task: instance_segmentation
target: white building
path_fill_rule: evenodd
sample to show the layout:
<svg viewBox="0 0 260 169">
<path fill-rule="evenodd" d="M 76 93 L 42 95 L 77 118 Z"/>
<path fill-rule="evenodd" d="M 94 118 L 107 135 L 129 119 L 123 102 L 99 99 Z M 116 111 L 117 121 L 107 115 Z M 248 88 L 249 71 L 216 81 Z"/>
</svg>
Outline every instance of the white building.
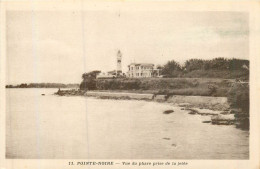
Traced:
<svg viewBox="0 0 260 169">
<path fill-rule="evenodd" d="M 103 79 L 114 78 L 117 76 L 115 75 L 110 74 L 108 73 L 102 72 L 98 74 L 96 78 L 99 79 Z"/>
<path fill-rule="evenodd" d="M 129 65 L 128 64 L 128 69 L 127 76 L 133 78 L 140 78 L 149 77 L 153 77 L 154 68 L 154 64 L 146 63 L 133 63 Z"/>
</svg>

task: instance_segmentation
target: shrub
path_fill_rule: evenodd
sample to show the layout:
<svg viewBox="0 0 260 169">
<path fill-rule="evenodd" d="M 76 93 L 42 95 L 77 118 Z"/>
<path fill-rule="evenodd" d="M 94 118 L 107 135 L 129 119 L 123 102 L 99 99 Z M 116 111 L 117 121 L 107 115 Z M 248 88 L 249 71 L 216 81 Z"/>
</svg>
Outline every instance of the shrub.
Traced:
<svg viewBox="0 0 260 169">
<path fill-rule="evenodd" d="M 182 74 L 182 69 L 180 65 L 180 64 L 173 60 L 172 61 L 168 61 L 167 64 L 164 65 L 162 69 L 162 74 L 167 76 L 168 77 L 180 77 Z"/>
<path fill-rule="evenodd" d="M 83 90 L 96 90 L 97 89 L 96 84 L 96 80 L 94 79 L 85 79 L 81 82 L 80 87 L 80 89 Z"/>
<path fill-rule="evenodd" d="M 244 83 L 235 83 L 231 88 L 228 94 L 228 100 L 230 104 L 231 108 L 236 108 L 240 109 L 244 112 L 249 114 L 249 85 Z"/>
<path fill-rule="evenodd" d="M 249 88 L 249 84 L 245 83 L 235 83 L 231 88 L 228 94 L 228 102 L 230 103 L 230 107 L 235 110 L 235 116 L 238 123 L 237 126 L 244 129 L 248 129 L 249 127 Z"/>
<path fill-rule="evenodd" d="M 144 86 L 142 87 L 139 79 L 97 79 L 97 81 L 96 85 L 98 90 L 137 90 L 143 88 L 144 88 Z"/>
</svg>

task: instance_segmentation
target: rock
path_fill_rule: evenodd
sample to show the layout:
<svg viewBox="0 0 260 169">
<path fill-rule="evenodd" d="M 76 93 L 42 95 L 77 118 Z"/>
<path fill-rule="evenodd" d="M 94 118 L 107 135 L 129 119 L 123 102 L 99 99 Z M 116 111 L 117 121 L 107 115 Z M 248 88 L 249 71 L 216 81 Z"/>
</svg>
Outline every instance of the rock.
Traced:
<svg viewBox="0 0 260 169">
<path fill-rule="evenodd" d="M 194 115 L 198 113 L 198 111 L 193 109 L 185 109 L 191 111 L 188 113 Z"/>
<path fill-rule="evenodd" d="M 221 113 L 223 111 L 216 111 L 208 109 L 193 108 L 192 109 L 188 109 L 196 112 L 198 113 L 196 114 L 205 115 L 217 115 Z"/>
<path fill-rule="evenodd" d="M 235 120 L 234 114 L 222 115 L 224 114 L 218 114 L 220 115 L 215 115 L 211 117 L 212 124 L 223 125 L 227 125 L 234 124 Z"/>
<path fill-rule="evenodd" d="M 167 110 L 162 113 L 166 114 L 169 114 L 175 112 L 172 110 Z"/>
<path fill-rule="evenodd" d="M 229 111 L 224 111 L 219 114 L 221 114 L 225 115 L 230 114 Z"/>
<path fill-rule="evenodd" d="M 239 109 L 231 109 L 230 112 L 230 114 L 241 114 L 243 112 Z"/>
<path fill-rule="evenodd" d="M 211 123 L 211 121 L 204 121 L 201 123 Z"/>
<path fill-rule="evenodd" d="M 187 107 L 191 105 L 190 103 L 179 103 L 178 106 L 183 107 Z"/>
<path fill-rule="evenodd" d="M 170 138 L 164 138 L 162 139 L 169 140 L 170 140 Z"/>
<path fill-rule="evenodd" d="M 64 96 L 68 96 L 83 95 L 84 93 L 84 91 L 72 89 L 70 90 L 61 90 L 59 89 L 55 94 L 54 92 L 55 95 Z"/>
<path fill-rule="evenodd" d="M 178 145 L 175 144 L 170 145 L 176 147 Z"/>
<path fill-rule="evenodd" d="M 153 97 L 154 100 L 160 102 L 164 102 L 166 100 L 165 95 L 157 95 Z"/>
</svg>

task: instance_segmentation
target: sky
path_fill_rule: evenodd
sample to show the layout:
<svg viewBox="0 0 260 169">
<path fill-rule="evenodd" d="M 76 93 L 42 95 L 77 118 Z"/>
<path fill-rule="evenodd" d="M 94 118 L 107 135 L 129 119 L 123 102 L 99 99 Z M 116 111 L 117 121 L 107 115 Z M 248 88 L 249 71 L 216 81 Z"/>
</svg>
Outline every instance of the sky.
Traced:
<svg viewBox="0 0 260 169">
<path fill-rule="evenodd" d="M 236 12 L 187 12 L 165 11 L 54 11 L 8 11 L 6 19 L 7 25 L 6 39 L 7 41 L 7 84 L 51 82 L 56 83 L 80 83 L 82 73 L 94 70 L 108 71 L 116 69 L 116 54 L 119 49 L 122 53 L 122 62 L 123 72 L 127 72 L 127 65 L 133 62 L 138 63 L 150 63 L 163 65 L 170 60 L 174 60 L 182 64 L 187 60 L 192 58 L 209 59 L 218 57 L 248 59 L 249 57 L 249 28 L 248 13 Z"/>
</svg>

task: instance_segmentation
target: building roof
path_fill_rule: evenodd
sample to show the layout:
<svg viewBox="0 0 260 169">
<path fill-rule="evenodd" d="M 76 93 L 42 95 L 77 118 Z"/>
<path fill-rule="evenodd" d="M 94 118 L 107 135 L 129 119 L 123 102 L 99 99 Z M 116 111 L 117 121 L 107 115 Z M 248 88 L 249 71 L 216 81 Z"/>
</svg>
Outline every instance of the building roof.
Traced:
<svg viewBox="0 0 260 169">
<path fill-rule="evenodd" d="M 154 64 L 148 63 L 132 63 L 129 65 L 128 66 L 132 65 L 139 66 L 154 66 Z"/>
<path fill-rule="evenodd" d="M 109 74 L 123 72 L 120 70 L 114 70 L 106 72 L 109 73 Z"/>
</svg>

